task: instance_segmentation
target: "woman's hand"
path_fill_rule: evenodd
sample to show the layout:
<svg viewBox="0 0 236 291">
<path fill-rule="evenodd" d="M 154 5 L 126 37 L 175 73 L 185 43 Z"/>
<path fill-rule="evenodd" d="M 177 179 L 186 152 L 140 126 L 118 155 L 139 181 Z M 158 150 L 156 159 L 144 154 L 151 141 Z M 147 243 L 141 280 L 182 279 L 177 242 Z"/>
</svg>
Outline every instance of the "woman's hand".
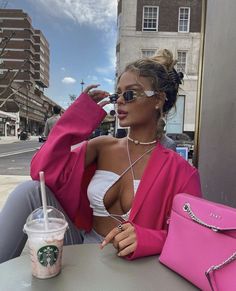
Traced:
<svg viewBox="0 0 236 291">
<path fill-rule="evenodd" d="M 118 250 L 118 256 L 126 256 L 134 252 L 137 246 L 137 238 L 134 226 L 130 223 L 124 223 L 111 230 L 104 239 L 104 240 L 101 245 L 101 249 L 109 243 L 112 242 L 114 247 Z"/>
<path fill-rule="evenodd" d="M 109 101 L 100 101 L 102 100 L 110 95 L 107 91 L 99 90 L 92 90 L 92 91 L 90 90 L 96 88 L 100 85 L 98 84 L 92 84 L 94 85 L 89 85 L 89 86 L 85 88 L 84 93 L 86 93 L 97 103 L 102 107 L 111 102 Z"/>
</svg>

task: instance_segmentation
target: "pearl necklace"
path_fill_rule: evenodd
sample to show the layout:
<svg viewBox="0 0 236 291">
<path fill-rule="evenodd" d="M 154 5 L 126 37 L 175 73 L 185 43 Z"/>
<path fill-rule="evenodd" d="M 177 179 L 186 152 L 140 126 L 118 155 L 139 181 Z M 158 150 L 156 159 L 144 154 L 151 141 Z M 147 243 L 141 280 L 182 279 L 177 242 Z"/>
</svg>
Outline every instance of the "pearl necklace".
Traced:
<svg viewBox="0 0 236 291">
<path fill-rule="evenodd" d="M 140 145 L 138 144 L 143 145 L 151 145 L 156 143 L 157 141 L 158 140 L 154 140 L 150 142 L 141 142 L 137 140 L 135 140 L 131 138 L 128 136 L 127 135 L 127 139 L 132 142 L 136 145 Z"/>
</svg>

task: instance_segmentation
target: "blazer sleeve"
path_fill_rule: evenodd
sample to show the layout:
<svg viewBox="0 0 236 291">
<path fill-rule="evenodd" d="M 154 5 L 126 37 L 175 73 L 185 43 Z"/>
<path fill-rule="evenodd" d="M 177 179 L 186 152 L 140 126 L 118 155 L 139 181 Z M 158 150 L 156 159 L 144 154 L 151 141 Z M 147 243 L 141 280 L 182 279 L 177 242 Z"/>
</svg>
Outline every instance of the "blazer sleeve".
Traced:
<svg viewBox="0 0 236 291">
<path fill-rule="evenodd" d="M 33 180 L 39 180 L 39 171 L 45 171 L 45 181 L 48 187 L 55 193 L 64 186 L 67 185 L 73 175 L 75 175 L 76 167 L 78 163 L 84 162 L 84 152 L 80 150 L 71 151 L 71 146 L 78 144 L 87 139 L 91 134 L 94 129 L 98 127 L 98 126 L 107 113 L 98 105 L 94 102 L 88 94 L 82 93 L 77 99 L 65 112 L 58 121 L 51 131 L 46 142 L 34 156 L 31 162 L 31 176 Z M 84 164 L 79 167 L 84 169 Z"/>
<path fill-rule="evenodd" d="M 146 228 L 134 223 L 135 222 L 130 222 L 135 228 L 137 239 L 137 247 L 135 251 L 130 255 L 126 257 L 128 260 L 132 260 L 141 257 L 153 255 L 160 254 L 167 236 L 167 230 L 165 229 L 158 230 Z M 189 177 L 178 192 L 179 193 L 187 193 L 201 198 L 202 194 L 199 175 L 197 170 L 195 168 Z M 169 209 L 167 212 L 171 211 L 172 201 L 169 205 Z M 171 200 L 173 201 L 173 196 Z"/>
</svg>

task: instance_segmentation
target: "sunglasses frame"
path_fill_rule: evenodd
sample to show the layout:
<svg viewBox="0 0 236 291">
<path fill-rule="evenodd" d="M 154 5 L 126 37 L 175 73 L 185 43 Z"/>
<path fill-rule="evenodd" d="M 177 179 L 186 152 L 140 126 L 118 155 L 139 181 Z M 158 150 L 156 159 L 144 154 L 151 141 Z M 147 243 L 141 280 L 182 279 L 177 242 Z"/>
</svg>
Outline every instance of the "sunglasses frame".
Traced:
<svg viewBox="0 0 236 291">
<path fill-rule="evenodd" d="M 110 100 L 110 102 L 114 104 L 117 103 L 118 98 L 121 96 L 124 98 L 125 102 L 126 103 L 130 103 L 134 101 L 134 100 L 138 98 L 137 93 L 135 90 L 128 90 L 122 93 L 115 93 L 109 96 Z M 147 96 L 145 97 L 150 97 L 154 96 L 157 92 L 150 90 L 146 90 L 142 92 L 138 95 L 142 95 L 141 96 L 145 94 Z M 124 94 L 130 93 L 128 92 L 132 92 L 133 94 L 132 98 L 133 99 L 129 100 L 128 99 Z"/>
</svg>

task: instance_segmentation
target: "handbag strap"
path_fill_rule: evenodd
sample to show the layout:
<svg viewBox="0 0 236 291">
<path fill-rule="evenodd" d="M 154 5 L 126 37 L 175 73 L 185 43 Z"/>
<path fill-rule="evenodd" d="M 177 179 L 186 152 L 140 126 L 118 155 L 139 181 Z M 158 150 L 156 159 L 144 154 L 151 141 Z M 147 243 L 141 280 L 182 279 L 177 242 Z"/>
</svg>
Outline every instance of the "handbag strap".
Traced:
<svg viewBox="0 0 236 291">
<path fill-rule="evenodd" d="M 223 228 L 213 225 L 207 223 L 203 221 L 195 215 L 191 208 L 191 207 L 190 203 L 186 202 L 183 207 L 183 209 L 189 216 L 192 220 L 205 227 L 210 229 L 215 232 L 225 231 L 229 231 L 236 230 L 236 227 L 230 228 Z"/>
<path fill-rule="evenodd" d="M 219 270 L 224 267 L 224 266 L 229 264 L 235 260 L 236 260 L 236 253 L 235 251 L 232 255 L 221 263 L 220 264 L 211 266 L 205 273 L 206 276 L 211 287 L 212 291 L 216 290 L 215 289 L 211 276 L 211 275 L 214 271 Z"/>
<path fill-rule="evenodd" d="M 183 209 L 189 216 L 193 221 L 205 227 L 210 229 L 215 232 L 228 231 L 236 230 L 236 227 L 232 228 L 223 228 L 213 225 L 207 223 L 203 221 L 195 215 L 191 208 L 191 207 L 190 203 L 186 202 L 183 207 Z M 225 266 L 225 265 L 229 264 L 235 260 L 236 260 L 236 252 L 233 253 L 233 254 L 221 263 L 220 264 L 211 266 L 205 273 L 212 291 L 216 291 L 217 289 L 217 287 L 212 279 L 212 275 L 214 271 L 219 270 Z"/>
</svg>

